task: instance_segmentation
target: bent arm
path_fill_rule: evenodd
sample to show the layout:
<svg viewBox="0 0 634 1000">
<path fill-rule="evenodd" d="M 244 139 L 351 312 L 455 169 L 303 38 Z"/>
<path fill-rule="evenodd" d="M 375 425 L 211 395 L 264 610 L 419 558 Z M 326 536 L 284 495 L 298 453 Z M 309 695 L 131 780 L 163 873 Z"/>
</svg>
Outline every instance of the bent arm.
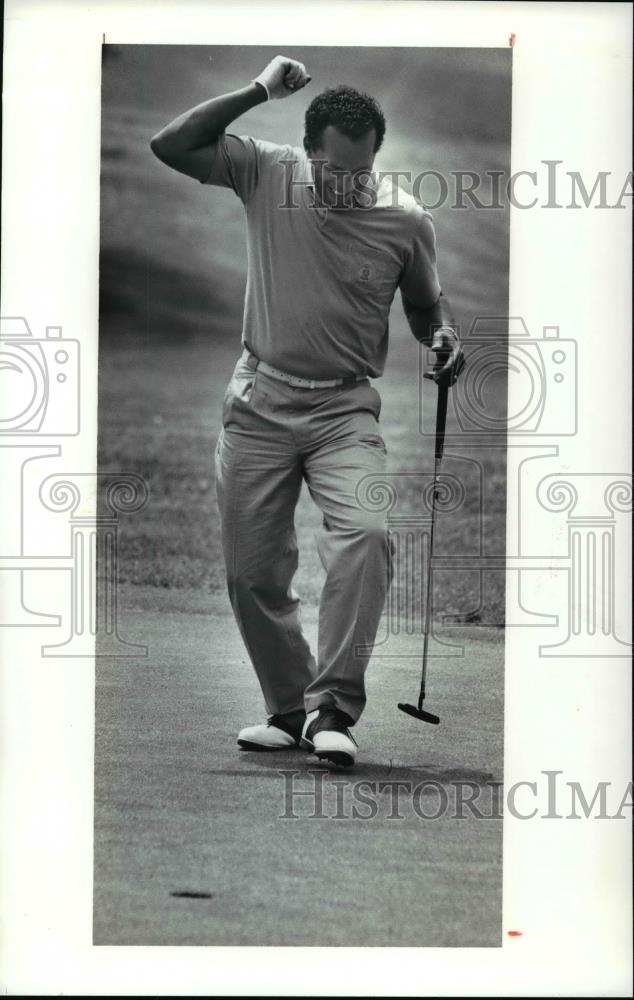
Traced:
<svg viewBox="0 0 634 1000">
<path fill-rule="evenodd" d="M 201 181 L 209 174 L 215 153 L 215 143 L 218 138 L 233 121 L 252 108 L 267 100 L 267 91 L 261 84 L 253 82 L 241 89 L 206 101 L 183 113 L 158 132 L 150 141 L 150 147 L 159 160 L 175 170 Z"/>
<path fill-rule="evenodd" d="M 419 307 L 409 300 L 403 291 L 401 291 L 404 312 L 411 330 L 416 339 L 427 346 L 432 346 L 435 331 L 442 327 L 455 328 L 455 321 L 449 304 L 445 296 L 441 293 L 437 301 L 431 306 L 425 309 Z"/>
<path fill-rule="evenodd" d="M 415 305 L 402 293 L 404 310 L 410 327 L 416 339 L 431 349 L 436 354 L 436 362 L 431 372 L 425 372 L 425 378 L 432 378 L 440 385 L 453 386 L 465 365 L 465 361 L 451 308 L 442 292 L 437 301 L 430 307 L 423 309 Z"/>
</svg>

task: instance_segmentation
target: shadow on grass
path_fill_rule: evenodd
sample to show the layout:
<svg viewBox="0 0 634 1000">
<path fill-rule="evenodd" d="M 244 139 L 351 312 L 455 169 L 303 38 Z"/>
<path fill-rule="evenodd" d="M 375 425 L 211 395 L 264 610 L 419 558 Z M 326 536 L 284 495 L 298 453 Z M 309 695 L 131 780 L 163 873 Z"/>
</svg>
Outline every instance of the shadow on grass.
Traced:
<svg viewBox="0 0 634 1000">
<path fill-rule="evenodd" d="M 407 782 L 411 785 L 419 785 L 424 782 L 432 782 L 438 785 L 448 785 L 462 783 L 470 783 L 481 788 L 498 783 L 500 779 L 491 772 L 475 768 L 463 767 L 436 767 L 432 765 L 401 765 L 393 766 L 391 760 L 384 762 L 359 762 L 351 769 L 322 767 L 302 751 L 251 751 L 241 750 L 240 755 L 248 756 L 248 768 L 231 768 L 205 769 L 203 774 L 213 776 L 280 778 L 286 774 L 294 774 L 299 778 L 321 775 L 339 782 L 342 778 L 352 782 L 366 780 L 377 782 Z"/>
</svg>

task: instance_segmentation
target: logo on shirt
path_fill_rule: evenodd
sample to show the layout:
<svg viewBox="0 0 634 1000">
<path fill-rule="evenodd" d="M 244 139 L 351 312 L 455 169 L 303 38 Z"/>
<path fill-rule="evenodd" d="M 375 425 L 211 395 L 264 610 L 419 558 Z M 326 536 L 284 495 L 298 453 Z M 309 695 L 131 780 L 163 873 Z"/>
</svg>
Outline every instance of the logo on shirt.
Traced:
<svg viewBox="0 0 634 1000">
<path fill-rule="evenodd" d="M 370 286 L 374 289 L 378 289 L 385 281 L 386 277 L 391 277 L 393 269 L 396 278 L 398 271 L 397 265 L 393 266 L 390 256 L 384 252 L 356 241 L 346 246 L 347 256 L 345 271 L 345 279 L 355 285 L 363 285 L 367 291 Z"/>
</svg>

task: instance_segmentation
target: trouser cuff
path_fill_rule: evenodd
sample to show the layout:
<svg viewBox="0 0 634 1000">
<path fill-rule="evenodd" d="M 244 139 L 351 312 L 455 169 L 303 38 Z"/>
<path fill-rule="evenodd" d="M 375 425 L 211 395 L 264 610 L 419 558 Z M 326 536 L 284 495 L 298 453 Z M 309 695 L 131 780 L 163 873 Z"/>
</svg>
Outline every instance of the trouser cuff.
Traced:
<svg viewBox="0 0 634 1000">
<path fill-rule="evenodd" d="M 362 712 L 364 706 L 352 703 L 347 699 L 338 695 L 334 695 L 328 694 L 308 696 L 305 700 L 305 708 L 307 714 L 322 707 L 328 707 L 335 708 L 344 714 L 347 718 L 346 724 L 351 727 L 357 722 Z"/>
</svg>

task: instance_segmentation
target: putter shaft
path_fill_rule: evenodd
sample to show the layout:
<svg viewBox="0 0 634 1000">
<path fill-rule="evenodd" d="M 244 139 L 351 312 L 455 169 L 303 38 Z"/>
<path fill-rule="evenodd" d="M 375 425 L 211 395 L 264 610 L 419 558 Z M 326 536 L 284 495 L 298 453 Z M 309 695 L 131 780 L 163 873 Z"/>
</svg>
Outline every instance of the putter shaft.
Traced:
<svg viewBox="0 0 634 1000">
<path fill-rule="evenodd" d="M 429 635 L 431 630 L 431 617 L 433 612 L 432 595 L 432 563 L 434 543 L 434 534 L 439 472 L 443 455 L 449 388 L 445 386 L 439 386 L 436 418 L 434 472 L 432 498 L 431 521 L 429 536 L 429 548 L 427 561 L 425 610 L 421 684 L 418 702 L 418 711 L 421 712 L 425 696 Z"/>
</svg>

